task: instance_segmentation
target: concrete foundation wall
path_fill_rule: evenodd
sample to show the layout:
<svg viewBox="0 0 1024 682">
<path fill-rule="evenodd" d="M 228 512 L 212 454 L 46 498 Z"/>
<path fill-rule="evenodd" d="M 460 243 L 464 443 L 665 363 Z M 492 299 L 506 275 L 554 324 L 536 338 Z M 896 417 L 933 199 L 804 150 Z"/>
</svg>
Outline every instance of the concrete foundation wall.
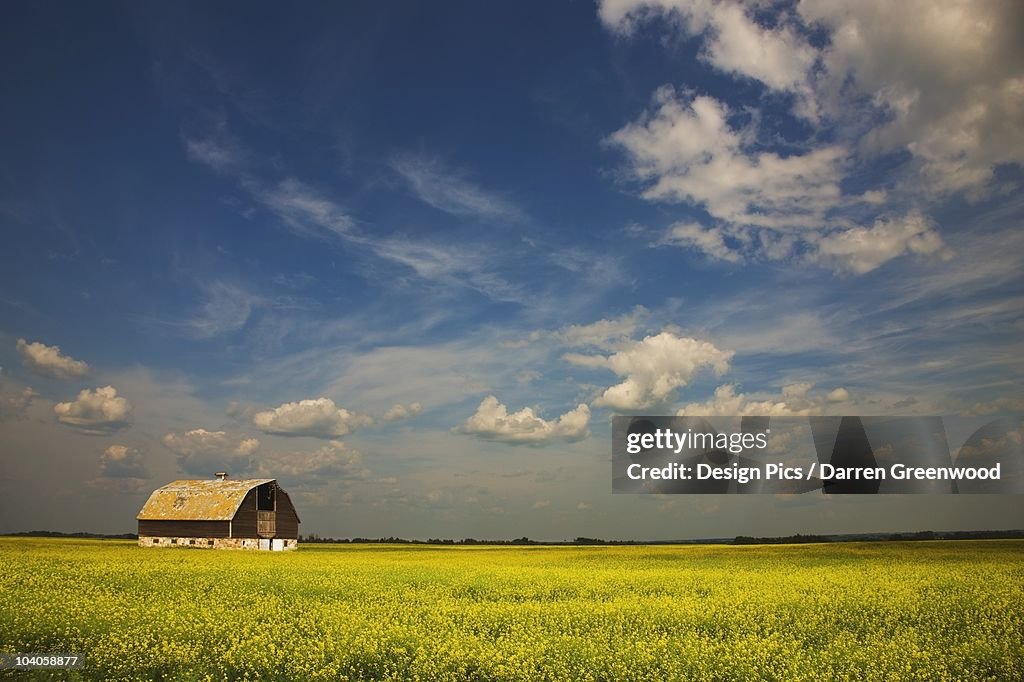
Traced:
<svg viewBox="0 0 1024 682">
<path fill-rule="evenodd" d="M 138 543 L 142 547 L 194 548 L 199 549 L 228 549 L 251 550 L 270 550 L 289 551 L 298 548 L 298 539 L 276 539 L 272 540 L 249 538 L 212 538 L 139 536 Z"/>
</svg>

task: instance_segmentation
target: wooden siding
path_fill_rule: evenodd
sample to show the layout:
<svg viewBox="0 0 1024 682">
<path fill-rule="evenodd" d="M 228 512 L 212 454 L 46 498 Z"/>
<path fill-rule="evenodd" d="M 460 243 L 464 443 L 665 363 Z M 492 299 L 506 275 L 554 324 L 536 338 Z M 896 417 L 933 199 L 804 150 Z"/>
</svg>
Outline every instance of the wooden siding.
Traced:
<svg viewBox="0 0 1024 682">
<path fill-rule="evenodd" d="M 257 531 L 260 538 L 272 538 L 276 537 L 276 511 L 257 511 Z"/>
<path fill-rule="evenodd" d="M 236 538 L 257 538 L 257 508 L 256 504 L 257 494 L 257 489 L 253 488 L 248 493 L 242 502 L 232 521 L 232 532 L 231 537 Z"/>
<path fill-rule="evenodd" d="M 299 535 L 299 520 L 294 507 L 288 495 L 280 486 L 277 491 L 277 506 L 276 537 L 287 539 L 298 539 Z"/>
<path fill-rule="evenodd" d="M 139 520 L 138 525 L 138 536 L 167 537 L 225 538 L 229 537 L 229 521 L 181 520 Z"/>
</svg>

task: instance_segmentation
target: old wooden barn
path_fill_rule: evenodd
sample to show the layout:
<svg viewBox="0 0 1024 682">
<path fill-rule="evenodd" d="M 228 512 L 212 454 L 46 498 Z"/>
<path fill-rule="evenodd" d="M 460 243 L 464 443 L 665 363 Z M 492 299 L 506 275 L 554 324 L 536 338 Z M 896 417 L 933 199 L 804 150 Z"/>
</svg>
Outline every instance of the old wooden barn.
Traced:
<svg viewBox="0 0 1024 682">
<path fill-rule="evenodd" d="M 289 550 L 297 548 L 299 517 L 286 491 L 273 479 L 229 480 L 226 473 L 218 473 L 214 480 L 177 480 L 154 491 L 137 516 L 140 546 L 270 550 Z"/>
</svg>

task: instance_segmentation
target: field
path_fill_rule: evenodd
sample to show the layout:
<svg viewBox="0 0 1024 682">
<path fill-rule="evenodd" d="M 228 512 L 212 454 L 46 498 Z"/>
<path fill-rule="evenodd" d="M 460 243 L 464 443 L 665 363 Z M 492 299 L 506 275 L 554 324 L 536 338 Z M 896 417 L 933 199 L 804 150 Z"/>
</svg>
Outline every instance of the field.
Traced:
<svg viewBox="0 0 1024 682">
<path fill-rule="evenodd" d="M 388 679 L 513 680 L 714 679 L 1024 680 L 1024 541 L 991 541 L 769 546 L 597 547 L 465 547 L 304 545 L 296 552 L 280 554 L 180 549 L 142 549 L 129 542 L 0 538 L 0 652 L 85 652 L 88 668 L 52 674 L 55 679 Z M 6 672 L 23 680 L 33 674 Z"/>
</svg>

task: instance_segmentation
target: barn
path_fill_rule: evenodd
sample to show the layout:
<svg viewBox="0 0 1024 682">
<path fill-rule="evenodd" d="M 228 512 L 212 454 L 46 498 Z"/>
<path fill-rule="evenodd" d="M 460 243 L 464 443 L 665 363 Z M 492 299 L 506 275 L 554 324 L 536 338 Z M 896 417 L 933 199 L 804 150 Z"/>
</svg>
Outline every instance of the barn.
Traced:
<svg viewBox="0 0 1024 682">
<path fill-rule="evenodd" d="M 145 547 L 186 547 L 223 549 L 290 550 L 297 548 L 299 518 L 287 492 L 273 479 L 230 480 L 226 473 L 219 472 L 213 480 L 176 480 L 154 491 L 137 516 L 139 545 Z"/>
</svg>

